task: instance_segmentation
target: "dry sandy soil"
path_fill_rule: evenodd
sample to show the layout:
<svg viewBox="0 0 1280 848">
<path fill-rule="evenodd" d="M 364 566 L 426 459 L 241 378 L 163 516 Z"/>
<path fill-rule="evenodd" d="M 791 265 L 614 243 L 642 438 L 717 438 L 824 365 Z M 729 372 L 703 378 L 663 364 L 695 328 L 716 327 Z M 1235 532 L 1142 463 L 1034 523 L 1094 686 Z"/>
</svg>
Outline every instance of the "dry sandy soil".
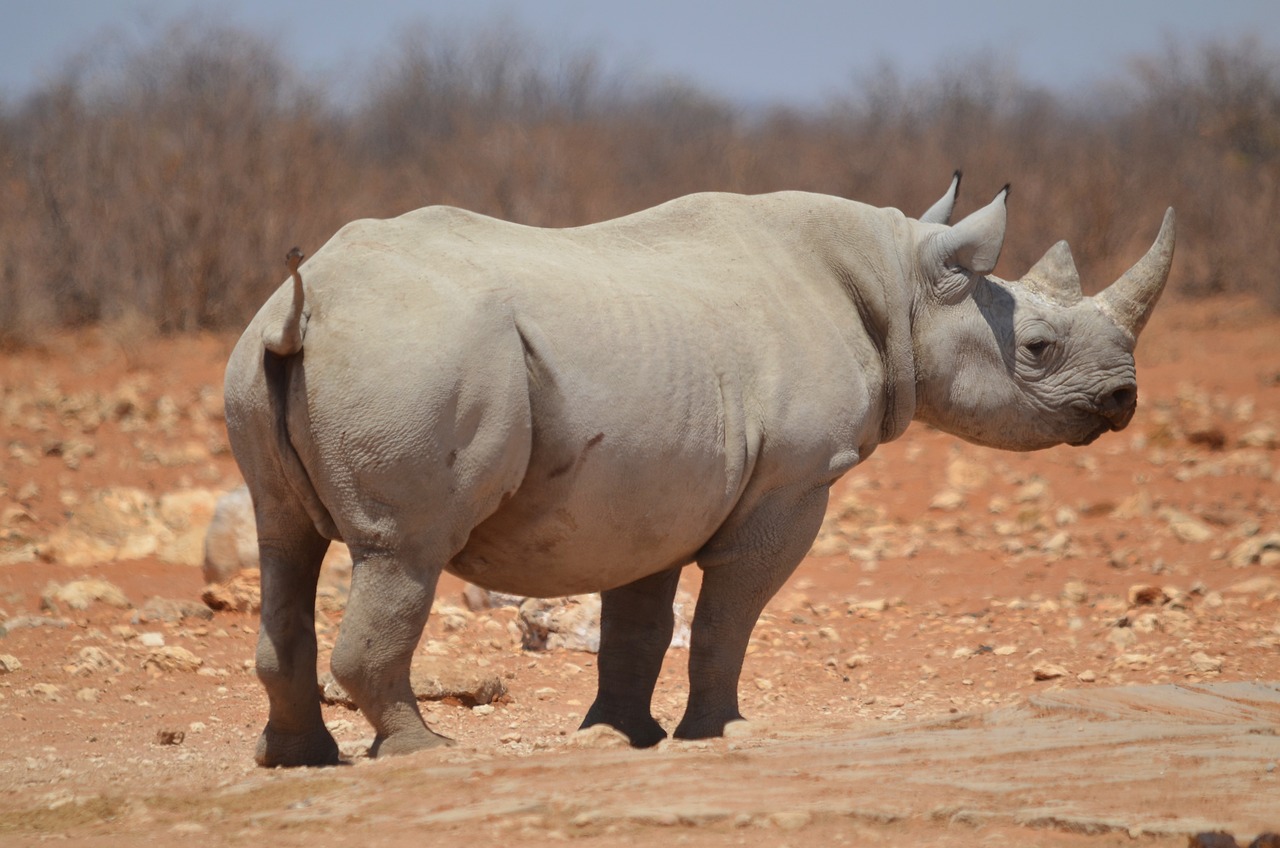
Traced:
<svg viewBox="0 0 1280 848">
<path fill-rule="evenodd" d="M 462 583 L 446 579 L 419 653 L 424 661 L 502 680 L 507 694 L 474 708 L 456 697 L 424 704 L 429 721 L 458 745 L 401 759 L 367 760 L 368 725 L 342 706 L 325 706 L 326 717 L 352 765 L 324 770 L 257 770 L 250 756 L 267 708 L 252 668 L 257 619 L 250 613 L 209 611 L 200 604 L 202 540 L 215 497 L 240 482 L 221 424 L 221 372 L 232 338 L 143 341 L 126 332 L 94 331 L 0 358 L 0 844 L 21 845 L 64 837 L 86 845 L 169 843 L 312 845 L 568 840 L 611 845 L 658 842 L 768 846 L 829 843 L 1052 845 L 1186 844 L 1187 833 L 1222 827 L 1242 839 L 1280 827 L 1280 369 L 1280 320 L 1249 301 L 1162 305 L 1139 348 L 1140 410 L 1130 428 L 1085 448 L 1012 455 L 980 449 L 917 425 L 836 486 L 828 521 L 809 558 L 760 619 L 740 686 L 749 725 L 727 739 L 631 752 L 606 733 L 573 733 L 593 695 L 594 655 L 582 651 L 523 651 L 508 609 L 472 613 L 461 605 Z M 655 714 L 669 728 L 680 718 L 686 651 L 672 648 L 656 695 Z M 343 574 L 328 575 L 319 626 L 322 649 L 330 649 L 341 616 Z"/>
</svg>

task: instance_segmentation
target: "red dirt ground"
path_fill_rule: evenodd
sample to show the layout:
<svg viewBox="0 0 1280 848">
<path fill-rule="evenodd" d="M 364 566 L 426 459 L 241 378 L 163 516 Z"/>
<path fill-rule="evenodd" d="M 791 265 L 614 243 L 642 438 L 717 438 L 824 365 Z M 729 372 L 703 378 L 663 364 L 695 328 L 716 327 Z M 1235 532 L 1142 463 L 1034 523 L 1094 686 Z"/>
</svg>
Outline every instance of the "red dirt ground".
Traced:
<svg viewBox="0 0 1280 848">
<path fill-rule="evenodd" d="M 889 844 L 1183 845 L 1178 816 L 1187 811 L 1132 809 L 1119 820 L 1083 825 L 1021 812 L 961 815 L 943 788 L 907 795 L 894 768 L 927 772 L 940 766 L 926 751 L 900 763 L 859 789 L 847 810 L 771 807 L 771 792 L 830 792 L 832 740 L 1027 705 L 1058 690 L 1280 680 L 1280 319 L 1247 300 L 1161 305 L 1139 348 L 1140 409 L 1129 429 L 1085 448 L 999 454 L 915 425 L 837 485 L 827 523 L 809 558 L 764 614 L 755 631 L 741 685 L 743 710 L 754 721 L 746 740 L 664 745 L 652 753 L 611 749 L 608 739 L 574 737 L 594 690 L 594 655 L 524 652 L 509 626 L 513 612 L 434 615 L 419 651 L 503 677 L 509 690 L 493 709 L 472 710 L 455 702 L 429 703 L 428 721 L 459 744 L 445 751 L 373 763 L 359 756 L 370 730 L 357 713 L 326 706 L 335 735 L 357 766 L 278 773 L 256 769 L 250 754 L 266 714 L 265 697 L 252 672 L 257 618 L 240 612 L 167 621 L 152 599 L 198 601 L 203 582 L 192 549 L 208 512 L 170 500 L 166 515 L 150 522 L 139 519 L 128 538 L 93 523 L 104 492 L 131 491 L 141 510 L 165 511 L 163 497 L 186 492 L 194 504 L 239 482 L 221 422 L 221 371 L 233 339 L 140 340 L 123 331 L 60 336 L 43 348 L 0 358 L 0 844 L 26 844 L 67 836 L 81 845 L 198 838 L 204 844 L 322 844 L 357 839 L 378 846 L 444 840 L 574 839 L 616 845 L 659 840 L 750 845 L 886 840 Z M 678 720 L 685 691 L 685 650 L 672 649 L 655 698 L 655 714 L 669 728 Z M 84 610 L 52 598 L 54 586 L 97 577 L 123 590 L 128 606 L 95 601 Z M 1142 778 L 1144 805 L 1196 782 L 1197 762 L 1185 758 Z M 1237 828 L 1280 829 L 1280 778 L 1274 765 L 1238 791 L 1276 799 L 1272 821 L 1234 814 Z M 691 776 L 706 775 L 720 804 L 715 814 L 689 814 Z M 200 666 L 166 665 L 145 642 L 186 649 Z M 319 625 L 322 649 L 330 649 L 341 611 L 324 611 Z M 442 580 L 439 606 L 461 607 L 461 583 Z M 624 794 L 643 809 L 609 815 L 606 800 Z M 1207 797 L 1184 825 L 1211 818 L 1218 799 Z M 1124 786 L 1100 773 L 1095 796 L 1112 796 Z M 1124 772 L 1125 750 L 1098 762 Z"/>
</svg>

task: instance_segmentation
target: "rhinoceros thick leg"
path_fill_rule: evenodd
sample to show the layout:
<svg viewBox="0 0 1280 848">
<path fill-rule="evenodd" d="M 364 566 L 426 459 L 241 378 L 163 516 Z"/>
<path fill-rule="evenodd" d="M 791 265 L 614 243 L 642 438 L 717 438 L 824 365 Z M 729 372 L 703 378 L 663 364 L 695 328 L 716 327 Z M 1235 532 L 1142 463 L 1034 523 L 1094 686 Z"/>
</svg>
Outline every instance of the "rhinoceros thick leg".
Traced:
<svg viewBox="0 0 1280 848">
<path fill-rule="evenodd" d="M 353 546 L 353 574 L 349 600 L 331 660 L 333 675 L 348 692 L 376 732 L 370 756 L 405 753 L 446 744 L 450 741 L 426 728 L 410 683 L 410 662 L 431 608 L 440 567 L 430 565 L 430 559 L 417 559 L 408 547 L 393 553 L 362 551 Z"/>
<path fill-rule="evenodd" d="M 317 648 L 314 623 L 316 588 L 322 561 L 330 542 L 318 534 L 299 503 L 280 485 L 265 485 L 260 479 L 253 490 L 260 551 L 262 608 L 255 671 L 268 692 L 269 720 L 258 742 L 255 759 L 262 766 L 332 765 L 339 761 L 338 746 L 324 725 L 317 688 Z"/>
<path fill-rule="evenodd" d="M 601 636 L 598 664 L 599 680 L 598 695 L 580 727 L 606 724 L 624 733 L 635 747 L 648 747 L 656 744 L 668 735 L 651 714 L 651 699 L 666 651 L 670 644 L 674 623 L 672 605 L 681 569 L 673 568 L 602 593 Z"/>
<path fill-rule="evenodd" d="M 693 739 L 720 736 L 728 722 L 741 718 L 738 702 L 738 682 L 749 638 L 763 608 L 801 562 L 820 528 L 828 498 L 828 486 L 801 491 L 777 490 L 758 503 L 756 507 L 716 535 L 697 559 L 704 573 L 691 631 L 689 668 L 690 692 L 686 712 L 674 734 L 677 738 Z"/>
</svg>

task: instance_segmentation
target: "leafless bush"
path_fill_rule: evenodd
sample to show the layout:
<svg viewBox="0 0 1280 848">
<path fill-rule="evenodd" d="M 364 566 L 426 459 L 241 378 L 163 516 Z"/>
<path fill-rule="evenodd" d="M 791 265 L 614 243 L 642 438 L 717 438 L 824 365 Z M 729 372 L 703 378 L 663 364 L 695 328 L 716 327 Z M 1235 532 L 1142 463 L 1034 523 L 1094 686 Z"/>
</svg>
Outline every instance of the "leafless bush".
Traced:
<svg viewBox="0 0 1280 848">
<path fill-rule="evenodd" d="M 609 218 L 696 190 L 766 191 L 790 188 L 829 192 L 919 213 L 934 199 L 954 167 L 969 176 L 965 203 L 976 205 L 1007 180 L 1013 182 L 1015 206 L 1002 274 L 1017 275 L 1057 238 L 1069 239 L 1088 282 L 1103 286 L 1144 249 L 1166 204 L 1179 207 L 1180 238 L 1173 287 L 1187 294 L 1252 291 L 1280 306 L 1275 225 L 1280 209 L 1280 82 L 1276 59 L 1251 42 L 1170 47 L 1136 62 L 1131 75 L 1085 102 L 1029 88 L 1012 68 L 979 60 L 941 68 L 932 79 L 906 80 L 886 66 L 821 110 L 778 109 L 750 114 L 683 83 L 625 76 L 593 54 L 551 55 L 510 26 L 489 27 L 484 35 L 449 37 L 424 29 L 409 33 L 368 76 L 356 104 L 339 104 L 296 76 L 277 45 L 237 29 L 187 22 L 140 46 L 108 46 L 69 64 L 64 76 L 16 104 L 0 104 L 0 341 L 20 342 L 44 327 L 106 322 L 169 333 L 241 326 L 284 275 L 281 258 L 296 243 L 309 253 L 351 218 L 391 216 L 427 204 L 447 203 L 525 223 L 560 227 Z"/>
</svg>

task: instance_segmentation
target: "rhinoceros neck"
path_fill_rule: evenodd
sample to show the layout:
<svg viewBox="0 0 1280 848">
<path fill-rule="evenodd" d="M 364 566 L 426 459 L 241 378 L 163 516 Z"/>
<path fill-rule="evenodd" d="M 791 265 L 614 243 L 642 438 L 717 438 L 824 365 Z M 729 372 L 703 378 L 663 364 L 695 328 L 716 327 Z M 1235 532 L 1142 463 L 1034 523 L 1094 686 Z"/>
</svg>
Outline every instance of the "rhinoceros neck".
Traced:
<svg viewBox="0 0 1280 848">
<path fill-rule="evenodd" d="M 883 376 L 883 415 L 880 427 L 880 442 L 887 442 L 902 435 L 916 412 L 916 373 L 911 321 L 914 244 L 910 221 L 897 210 L 876 208 L 849 201 L 838 201 L 829 233 L 824 240 L 828 247 L 831 270 L 853 309 L 853 313 L 879 359 Z"/>
</svg>

